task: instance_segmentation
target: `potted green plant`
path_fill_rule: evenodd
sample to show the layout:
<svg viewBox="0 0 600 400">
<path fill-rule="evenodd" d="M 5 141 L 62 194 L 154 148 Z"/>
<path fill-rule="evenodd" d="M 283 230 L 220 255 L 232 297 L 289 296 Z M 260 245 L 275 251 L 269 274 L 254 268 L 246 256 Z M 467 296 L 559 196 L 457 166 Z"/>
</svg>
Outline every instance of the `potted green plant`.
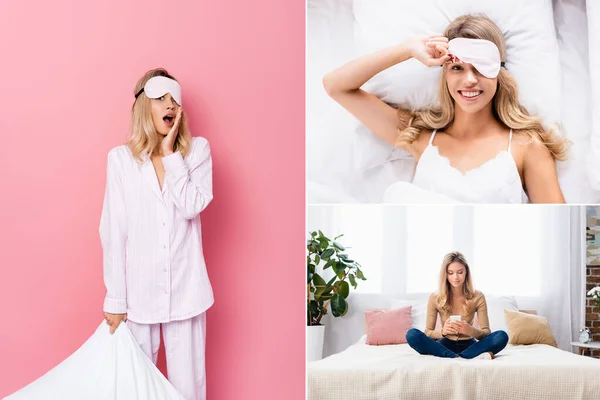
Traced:
<svg viewBox="0 0 600 400">
<path fill-rule="evenodd" d="M 350 286 L 356 289 L 358 280 L 366 280 L 359 263 L 350 258 L 346 252 L 346 248 L 337 240 L 344 235 L 337 235 L 332 241 L 320 231 L 310 232 L 310 237 L 307 241 L 307 361 L 319 360 L 322 355 L 324 332 L 325 327 L 321 323 L 323 316 L 327 314 L 328 308 L 331 307 L 331 312 L 334 317 L 344 316 L 348 310 L 348 304 L 346 300 L 350 292 Z M 319 274 L 319 265 L 323 265 L 322 270 L 324 272 L 331 268 L 335 276 L 327 281 Z"/>
</svg>

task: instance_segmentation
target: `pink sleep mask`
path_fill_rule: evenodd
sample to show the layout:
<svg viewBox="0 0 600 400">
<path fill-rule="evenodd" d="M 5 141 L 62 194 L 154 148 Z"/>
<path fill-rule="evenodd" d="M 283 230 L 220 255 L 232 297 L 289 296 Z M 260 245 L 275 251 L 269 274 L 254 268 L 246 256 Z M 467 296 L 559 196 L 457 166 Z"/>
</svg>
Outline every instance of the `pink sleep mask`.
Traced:
<svg viewBox="0 0 600 400">
<path fill-rule="evenodd" d="M 173 79 L 163 76 L 156 76 L 149 79 L 144 86 L 135 96 L 136 100 L 143 91 L 149 99 L 157 99 L 169 93 L 178 105 L 182 106 L 181 93 L 181 87 L 179 83 Z"/>
<path fill-rule="evenodd" d="M 491 41 L 479 39 L 461 38 L 456 38 L 448 41 L 448 53 L 451 57 L 450 62 L 463 62 L 471 64 L 486 78 L 495 78 L 498 76 L 500 69 L 504 64 L 501 60 L 498 47 Z"/>
</svg>

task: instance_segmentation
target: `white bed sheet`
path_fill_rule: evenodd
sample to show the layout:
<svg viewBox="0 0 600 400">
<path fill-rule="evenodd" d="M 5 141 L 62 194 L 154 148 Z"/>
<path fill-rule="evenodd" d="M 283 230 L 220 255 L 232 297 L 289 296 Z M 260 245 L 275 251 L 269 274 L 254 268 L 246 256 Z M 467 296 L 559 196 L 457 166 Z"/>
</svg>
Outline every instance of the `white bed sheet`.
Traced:
<svg viewBox="0 0 600 400">
<path fill-rule="evenodd" d="M 366 346 L 364 338 L 344 351 L 318 361 L 307 363 L 308 400 L 408 399 L 467 400 L 542 399 L 546 400 L 589 399 L 598 399 L 600 392 L 600 360 L 574 354 L 546 345 L 509 345 L 492 360 L 472 360 L 450 359 L 419 355 L 406 344 L 381 346 Z"/>
</svg>

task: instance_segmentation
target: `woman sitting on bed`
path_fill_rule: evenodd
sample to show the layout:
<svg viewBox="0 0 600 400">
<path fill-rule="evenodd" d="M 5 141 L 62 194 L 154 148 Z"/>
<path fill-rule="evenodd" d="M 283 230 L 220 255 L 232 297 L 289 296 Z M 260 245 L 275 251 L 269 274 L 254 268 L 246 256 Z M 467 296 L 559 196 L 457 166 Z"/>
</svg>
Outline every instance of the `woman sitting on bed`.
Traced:
<svg viewBox="0 0 600 400">
<path fill-rule="evenodd" d="M 431 295 L 429 299 L 425 333 L 415 328 L 411 328 L 406 334 L 406 338 L 410 346 L 420 354 L 449 358 L 454 358 L 458 357 L 468 359 L 478 358 L 483 359 L 491 359 L 508 344 L 508 335 L 502 330 L 491 332 L 489 325 L 486 301 L 483 293 L 473 290 L 470 269 L 463 255 L 459 252 L 453 252 L 445 255 L 440 274 L 440 285 L 439 292 Z M 442 330 L 435 330 L 438 313 L 442 324 Z M 472 325 L 476 312 L 479 323 L 479 330 Z M 450 321 L 450 316 L 460 316 L 460 320 L 454 322 Z"/>
<path fill-rule="evenodd" d="M 465 203 L 518 203 L 530 201 L 534 203 L 565 203 L 558 181 L 555 160 L 564 160 L 566 156 L 566 141 L 547 129 L 520 104 L 515 80 L 505 66 L 507 54 L 504 38 L 499 28 L 487 17 L 466 15 L 451 22 L 444 34 L 412 39 L 400 44 L 357 59 L 327 74 L 323 79 L 325 91 L 381 139 L 406 150 L 417 162 L 412 185 L 402 182 L 397 184 L 402 190 L 394 190 L 394 184 L 387 190 L 385 202 L 404 202 L 418 194 L 421 199 L 424 192 L 430 193 L 432 200 L 446 199 Z M 384 70 L 413 58 L 430 67 L 442 67 L 438 93 L 439 105 L 417 110 L 397 109 L 360 88 L 373 77 Z"/>
</svg>

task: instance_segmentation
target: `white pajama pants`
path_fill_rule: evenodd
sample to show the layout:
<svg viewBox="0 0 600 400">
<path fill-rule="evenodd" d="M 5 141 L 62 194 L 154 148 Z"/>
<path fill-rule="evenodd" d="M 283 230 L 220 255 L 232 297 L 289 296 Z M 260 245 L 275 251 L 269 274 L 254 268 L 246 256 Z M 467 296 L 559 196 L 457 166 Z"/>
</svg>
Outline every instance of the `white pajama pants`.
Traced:
<svg viewBox="0 0 600 400">
<path fill-rule="evenodd" d="M 206 400 L 205 351 L 206 327 L 206 314 L 203 313 L 189 319 L 165 323 L 149 324 L 140 324 L 127 319 L 127 325 L 147 356 L 156 364 L 160 343 L 160 331 L 162 327 L 166 358 L 168 379 L 186 400 Z"/>
</svg>

